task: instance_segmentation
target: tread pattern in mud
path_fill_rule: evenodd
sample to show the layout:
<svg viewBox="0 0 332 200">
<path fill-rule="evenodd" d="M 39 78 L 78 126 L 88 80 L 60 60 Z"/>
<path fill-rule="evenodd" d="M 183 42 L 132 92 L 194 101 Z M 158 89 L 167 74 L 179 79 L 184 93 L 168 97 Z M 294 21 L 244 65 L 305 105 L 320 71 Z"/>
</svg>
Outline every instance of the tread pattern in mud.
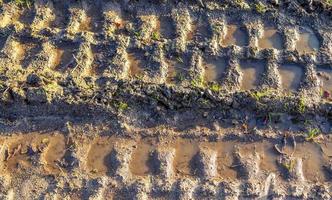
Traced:
<svg viewBox="0 0 332 200">
<path fill-rule="evenodd" d="M 114 137 L 74 138 L 69 138 L 59 133 L 50 132 L 44 135 L 33 133 L 22 135 L 14 135 L 1 138 L 2 148 L 2 174 L 9 177 L 16 177 L 21 174 L 39 173 L 45 175 L 56 175 L 60 177 L 58 181 L 63 177 L 69 178 L 78 174 L 98 183 L 90 198 L 98 196 L 105 198 L 116 198 L 116 195 L 128 195 L 127 198 L 159 197 L 196 198 L 257 198 L 261 197 L 278 198 L 304 198 L 317 197 L 314 190 L 320 190 L 319 194 L 328 200 L 331 174 L 331 162 L 330 157 L 332 143 L 319 144 L 304 142 L 299 142 L 295 148 L 292 143 L 283 147 L 279 142 L 266 140 L 255 142 L 223 141 L 210 142 L 187 139 L 165 140 L 164 144 L 153 138 L 148 138 L 137 141 Z M 322 185 L 317 186 L 317 179 Z M 109 186 L 116 184 L 115 188 Z"/>
<path fill-rule="evenodd" d="M 328 91 L 331 63 L 331 31 L 325 27 L 309 27 L 306 21 L 293 22 L 297 19 L 292 19 L 291 24 L 286 26 L 283 17 L 275 17 L 276 22 L 259 15 L 251 14 L 244 16 L 237 14 L 233 16 L 226 12 L 207 9 L 203 11 L 180 5 L 175 7 L 169 6 L 158 12 L 154 9 L 144 9 L 138 2 L 137 7 L 125 9 L 121 4 L 110 2 L 106 3 L 99 2 L 91 6 L 87 2 L 62 4 L 49 2 L 45 4 L 41 3 L 36 3 L 33 9 L 23 11 L 12 5 L 4 5 L 2 12 L 1 61 L 3 69 L 10 64 L 18 67 L 14 70 L 50 70 L 62 74 L 82 77 L 114 77 L 126 79 L 131 78 L 142 80 L 146 82 L 176 84 L 187 86 L 199 85 L 205 82 L 217 82 L 223 87 L 227 87 L 244 90 L 264 88 L 282 89 L 288 91 L 296 91 L 319 92 L 321 87 Z M 30 18 L 30 20 L 14 20 Z M 59 9 L 65 12 L 59 13 Z"/>
</svg>

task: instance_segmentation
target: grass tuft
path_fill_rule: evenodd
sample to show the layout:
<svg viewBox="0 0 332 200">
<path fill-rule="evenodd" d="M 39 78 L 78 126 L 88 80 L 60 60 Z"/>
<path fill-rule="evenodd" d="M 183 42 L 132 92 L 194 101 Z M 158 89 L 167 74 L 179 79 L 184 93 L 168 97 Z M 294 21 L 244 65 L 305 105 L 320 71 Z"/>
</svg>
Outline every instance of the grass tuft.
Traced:
<svg viewBox="0 0 332 200">
<path fill-rule="evenodd" d="M 268 89 L 264 89 L 266 90 L 258 91 L 250 92 L 250 96 L 256 100 L 256 101 L 260 101 L 262 98 L 267 96 L 271 94 L 272 92 L 272 90 Z"/>
<path fill-rule="evenodd" d="M 262 2 L 259 2 L 255 4 L 254 7 L 257 12 L 261 14 L 264 14 L 267 10 L 266 4 L 265 6 Z"/>
<path fill-rule="evenodd" d="M 151 38 L 153 39 L 151 40 L 159 41 L 160 39 L 160 34 L 157 32 L 153 32 Z"/>
<path fill-rule="evenodd" d="M 299 100 L 297 108 L 297 111 L 302 114 L 305 112 L 306 108 L 305 101 L 303 97 L 302 96 Z"/>
<path fill-rule="evenodd" d="M 117 108 L 119 112 L 122 112 L 128 109 L 129 107 L 129 105 L 125 102 L 119 101 L 121 102 L 115 103 L 115 107 Z"/>
<path fill-rule="evenodd" d="M 321 131 L 317 128 L 313 128 L 315 129 L 311 129 L 305 134 L 307 135 L 305 139 L 307 140 L 305 141 L 314 141 L 315 143 L 315 140 L 319 134 L 320 132 Z"/>
<path fill-rule="evenodd" d="M 180 73 L 182 72 L 178 73 L 177 73 L 175 78 L 176 78 L 177 81 L 181 82 L 185 80 L 185 76 L 184 73 Z"/>
<path fill-rule="evenodd" d="M 219 84 L 215 83 L 213 83 L 210 87 L 209 89 L 214 92 L 219 92 L 221 90 L 221 86 Z"/>
<path fill-rule="evenodd" d="M 291 160 L 288 162 L 283 163 L 283 165 L 289 172 L 293 170 L 295 166 L 295 161 L 293 160 Z"/>
<path fill-rule="evenodd" d="M 33 3 L 35 2 L 32 0 L 14 0 L 14 3 L 22 7 L 27 8 L 31 8 Z"/>
<path fill-rule="evenodd" d="M 179 56 L 176 56 L 176 58 L 177 62 L 182 63 L 184 63 L 183 59 Z"/>
<path fill-rule="evenodd" d="M 250 6 L 244 1 L 246 0 L 234 0 L 235 4 L 239 6 L 240 8 L 245 9 L 250 9 Z"/>
<path fill-rule="evenodd" d="M 197 88 L 201 88 L 205 86 L 205 83 L 202 77 L 199 77 L 195 79 L 190 82 L 192 84 L 190 85 Z"/>
</svg>

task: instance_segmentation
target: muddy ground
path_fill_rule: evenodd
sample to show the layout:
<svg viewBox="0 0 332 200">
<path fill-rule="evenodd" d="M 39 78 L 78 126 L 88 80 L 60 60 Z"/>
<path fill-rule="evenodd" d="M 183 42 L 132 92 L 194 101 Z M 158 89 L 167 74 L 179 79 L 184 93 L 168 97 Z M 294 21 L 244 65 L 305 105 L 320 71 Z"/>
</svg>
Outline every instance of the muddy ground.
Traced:
<svg viewBox="0 0 332 200">
<path fill-rule="evenodd" d="M 331 134 L 332 112 L 332 2 L 328 0 L 224 0 L 218 1 L 134 0 L 114 1 L 98 0 L 64 1 L 56 0 L 16 1 L 2 0 L 0 12 L 0 199 L 240 199 L 331 199 L 332 185 L 332 141 Z"/>
</svg>

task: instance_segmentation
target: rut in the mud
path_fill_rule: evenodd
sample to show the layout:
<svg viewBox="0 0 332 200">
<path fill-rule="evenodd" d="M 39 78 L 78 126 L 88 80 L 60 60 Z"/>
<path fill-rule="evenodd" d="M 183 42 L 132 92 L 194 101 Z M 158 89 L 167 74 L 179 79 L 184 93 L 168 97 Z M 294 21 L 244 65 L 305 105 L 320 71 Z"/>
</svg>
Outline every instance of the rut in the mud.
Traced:
<svg viewBox="0 0 332 200">
<path fill-rule="evenodd" d="M 3 21 L 3 31 L 9 28 L 5 34 L 1 36 L 3 57 L 1 63 L 17 63 L 17 70 L 30 66 L 43 65 L 49 69 L 64 73 L 74 74 L 78 73 L 82 76 L 103 77 L 111 74 L 121 78 L 136 78 L 148 82 L 188 85 L 184 80 L 189 79 L 193 83 L 200 81 L 220 83 L 222 88 L 224 82 L 233 81 L 229 84 L 245 90 L 252 89 L 259 89 L 258 85 L 262 85 L 262 80 L 267 79 L 271 70 L 275 71 L 274 77 L 280 75 L 282 79 L 276 79 L 276 83 L 271 82 L 269 86 L 282 85 L 281 89 L 297 91 L 307 82 L 318 85 L 315 80 L 308 77 L 301 78 L 300 83 L 295 78 L 284 73 L 283 66 L 288 63 L 303 67 L 303 71 L 314 70 L 309 73 L 319 73 L 316 66 L 328 65 L 332 63 L 326 59 L 325 52 L 320 50 L 329 44 L 328 31 L 317 28 L 313 29 L 300 23 L 294 27 L 270 26 L 271 22 L 263 19 L 251 21 L 243 20 L 234 24 L 232 17 L 198 15 L 194 10 L 182 9 L 173 9 L 171 13 L 141 11 L 133 12 L 121 9 L 121 5 L 114 3 L 99 3 L 93 6 L 85 3 L 66 4 L 62 6 L 70 18 L 66 21 L 62 14 L 57 12 L 58 3 L 54 2 L 45 4 L 38 2 L 35 12 L 29 11 L 18 13 L 23 19 L 25 15 L 32 16 L 31 30 L 36 31 L 32 37 L 41 36 L 45 38 L 41 41 L 33 39 L 36 48 L 22 42 L 24 37 L 29 37 L 26 33 L 18 34 L 12 33 L 10 27 L 14 21 Z M 6 5 L 3 9 L 2 18 L 7 19 L 12 13 L 12 6 Z M 253 61 L 253 59 L 268 61 L 263 63 L 252 63 L 253 66 L 248 68 L 240 63 Z M 91 48 L 99 49 L 99 45 L 108 46 L 114 52 L 95 51 Z M 18 21 L 14 28 L 19 33 L 18 27 L 28 27 L 27 23 Z M 98 40 L 100 34 L 105 35 L 116 43 Z M 226 62 L 215 63 L 216 67 L 209 67 L 209 61 L 222 59 Z M 66 36 L 58 38 L 53 36 L 61 33 L 63 30 Z M 324 87 L 325 81 L 321 81 L 322 88 L 330 92 L 328 88 Z M 290 66 L 289 71 L 300 71 Z M 253 68 L 258 69 L 257 73 L 251 72 Z M 49 24 L 53 24 L 54 29 L 50 29 Z M 308 63 L 316 65 L 313 69 Z M 46 35 L 42 31 L 49 31 Z M 46 16 L 42 17 L 43 12 Z"/>
<path fill-rule="evenodd" d="M 76 171 L 96 178 L 106 176 L 122 177 L 126 181 L 141 179 L 147 179 L 151 176 L 161 177 L 165 180 L 180 180 L 185 177 L 190 179 L 198 178 L 203 182 L 208 179 L 218 182 L 225 180 L 232 181 L 251 181 L 256 185 L 260 179 L 267 185 L 266 179 L 273 174 L 275 181 L 286 183 L 291 180 L 296 181 L 300 184 L 309 184 L 317 181 L 324 182 L 331 180 L 331 166 L 330 161 L 332 143 L 328 141 L 319 144 L 310 142 L 297 142 L 287 137 L 288 144 L 280 141 L 270 141 L 266 140 L 255 142 L 243 142 L 234 140 L 210 142 L 191 139 L 183 139 L 171 140 L 165 137 L 160 143 L 154 138 L 146 138 L 139 141 L 113 137 L 98 137 L 91 139 L 82 137 L 78 138 L 71 138 L 68 144 L 68 138 L 58 133 L 49 133 L 45 135 L 31 134 L 24 135 L 15 135 L 1 138 L 3 148 L 2 153 L 3 159 L 1 163 L 2 169 L 1 174 L 8 177 L 23 173 L 27 170 L 36 170 L 45 175 L 64 175 Z M 73 152 L 78 160 L 78 165 L 70 171 L 66 170 L 68 151 Z"/>
</svg>

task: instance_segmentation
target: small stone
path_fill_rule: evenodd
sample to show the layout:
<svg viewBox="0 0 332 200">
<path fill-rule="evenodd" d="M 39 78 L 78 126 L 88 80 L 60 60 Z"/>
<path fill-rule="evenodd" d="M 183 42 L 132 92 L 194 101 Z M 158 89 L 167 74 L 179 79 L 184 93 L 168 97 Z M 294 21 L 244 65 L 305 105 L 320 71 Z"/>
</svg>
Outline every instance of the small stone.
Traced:
<svg viewBox="0 0 332 200">
<path fill-rule="evenodd" d="M 42 88 L 28 88 L 27 92 L 26 93 L 26 98 L 28 103 L 33 104 L 37 104 L 46 103 L 47 101 L 47 96 L 45 90 Z"/>
<path fill-rule="evenodd" d="M 32 150 L 31 154 L 34 153 L 38 152 L 38 148 L 36 144 L 32 144 L 31 147 L 31 152 Z"/>
<path fill-rule="evenodd" d="M 203 114 L 203 118 L 204 116 L 205 118 L 208 116 L 208 112 L 204 112 Z"/>
<path fill-rule="evenodd" d="M 27 83 L 32 86 L 39 86 L 41 82 L 41 80 L 38 75 L 34 74 L 29 74 L 27 78 Z"/>
<path fill-rule="evenodd" d="M 213 130 L 218 131 L 220 130 L 220 126 L 218 122 L 215 122 L 211 125 L 213 126 Z"/>
<path fill-rule="evenodd" d="M 239 108 L 240 104 L 235 100 L 234 99 L 232 106 L 232 107 L 236 109 Z"/>
<path fill-rule="evenodd" d="M 279 0 L 269 0 L 270 3 L 275 5 L 279 5 Z"/>
<path fill-rule="evenodd" d="M 238 120 L 234 119 L 232 119 L 231 122 L 232 125 L 238 125 L 239 124 Z"/>
<path fill-rule="evenodd" d="M 44 138 L 43 140 L 42 138 L 42 143 L 45 144 L 46 144 L 50 141 L 49 140 L 48 138 Z"/>
<path fill-rule="evenodd" d="M 21 149 L 21 154 L 25 154 L 28 153 L 28 146 L 23 146 Z"/>
<path fill-rule="evenodd" d="M 325 98 L 329 98 L 330 97 L 330 93 L 328 91 L 324 91 L 323 94 L 324 99 Z"/>
</svg>

